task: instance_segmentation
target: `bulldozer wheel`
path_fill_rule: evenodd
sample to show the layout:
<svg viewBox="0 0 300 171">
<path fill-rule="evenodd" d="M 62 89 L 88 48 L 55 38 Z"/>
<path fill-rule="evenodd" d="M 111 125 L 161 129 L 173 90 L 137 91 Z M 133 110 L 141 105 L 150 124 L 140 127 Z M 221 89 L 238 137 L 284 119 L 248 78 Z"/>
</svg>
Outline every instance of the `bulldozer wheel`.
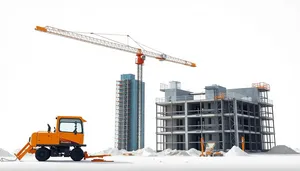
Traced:
<svg viewBox="0 0 300 171">
<path fill-rule="evenodd" d="M 84 158 L 84 154 L 83 150 L 79 147 L 75 147 L 71 152 L 71 154 L 70 155 L 73 161 L 80 161 Z"/>
<path fill-rule="evenodd" d="M 50 155 L 50 150 L 44 147 L 42 147 L 38 149 L 35 154 L 35 158 L 39 161 L 45 161 L 49 159 Z"/>
</svg>

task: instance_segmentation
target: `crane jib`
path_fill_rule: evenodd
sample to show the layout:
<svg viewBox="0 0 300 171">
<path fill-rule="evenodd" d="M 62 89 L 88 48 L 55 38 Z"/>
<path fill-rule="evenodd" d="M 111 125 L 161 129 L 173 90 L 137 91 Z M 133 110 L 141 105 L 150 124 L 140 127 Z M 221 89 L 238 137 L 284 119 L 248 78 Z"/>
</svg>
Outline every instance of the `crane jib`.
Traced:
<svg viewBox="0 0 300 171">
<path fill-rule="evenodd" d="M 138 48 L 132 47 L 124 44 L 112 42 L 101 39 L 95 38 L 90 36 L 84 35 L 78 33 L 60 29 L 54 27 L 46 26 L 47 27 L 36 26 L 35 30 L 49 33 L 65 37 L 70 38 L 81 41 L 94 44 L 103 46 L 119 50 L 136 54 L 140 49 Z M 144 50 L 142 51 L 143 55 L 157 59 L 161 61 L 167 61 L 175 63 L 193 67 L 196 67 L 196 64 L 192 62 L 169 56 L 165 54 L 160 54 L 155 52 Z"/>
</svg>

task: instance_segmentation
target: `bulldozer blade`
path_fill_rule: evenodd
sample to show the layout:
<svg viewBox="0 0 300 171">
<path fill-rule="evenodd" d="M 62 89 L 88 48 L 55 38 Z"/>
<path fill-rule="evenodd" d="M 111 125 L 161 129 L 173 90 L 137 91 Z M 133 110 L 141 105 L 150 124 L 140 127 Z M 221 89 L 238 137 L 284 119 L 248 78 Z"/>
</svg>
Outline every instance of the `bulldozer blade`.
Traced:
<svg viewBox="0 0 300 171">
<path fill-rule="evenodd" d="M 29 143 L 29 141 L 17 154 L 13 154 L 18 158 L 16 159 L 21 160 L 28 152 L 33 153 L 35 152 L 33 148 Z"/>
</svg>

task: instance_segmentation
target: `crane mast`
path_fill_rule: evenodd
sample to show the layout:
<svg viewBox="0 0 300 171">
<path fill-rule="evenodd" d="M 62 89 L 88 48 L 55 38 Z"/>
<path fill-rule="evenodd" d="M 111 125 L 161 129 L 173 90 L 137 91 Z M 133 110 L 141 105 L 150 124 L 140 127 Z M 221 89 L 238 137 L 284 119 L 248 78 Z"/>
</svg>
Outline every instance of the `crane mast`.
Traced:
<svg viewBox="0 0 300 171">
<path fill-rule="evenodd" d="M 136 108 L 137 112 L 138 125 L 137 123 L 138 129 L 137 127 L 138 133 L 137 139 L 138 145 L 138 149 L 141 149 L 142 144 L 141 140 L 142 130 L 141 125 L 142 127 L 142 111 L 144 110 L 143 107 L 142 103 L 143 97 L 143 90 L 144 90 L 142 77 L 143 73 L 143 65 L 145 58 L 144 54 L 143 56 L 141 49 L 140 51 L 139 49 L 136 55 L 137 57 L 136 61 L 137 67 L 137 110 Z"/>
<path fill-rule="evenodd" d="M 192 67 L 196 67 L 196 64 L 192 62 L 173 57 L 168 55 L 150 51 L 144 50 L 126 45 L 127 44 L 118 43 L 101 39 L 96 38 L 91 36 L 84 35 L 79 33 L 65 30 L 49 26 L 42 27 L 40 26 L 36 26 L 35 30 L 56 35 L 76 40 L 89 43 L 106 47 L 127 52 L 136 54 L 137 58 L 136 57 L 137 71 L 137 104 L 136 109 L 138 122 L 137 126 L 138 134 L 137 139 L 138 145 L 138 149 L 142 148 L 141 147 L 141 139 L 142 131 L 141 133 L 142 127 L 142 112 L 144 111 L 142 103 L 143 97 L 144 86 L 143 85 L 143 67 L 144 61 L 146 56 L 152 58 L 156 59 L 160 61 L 166 61 L 174 63 Z"/>
</svg>

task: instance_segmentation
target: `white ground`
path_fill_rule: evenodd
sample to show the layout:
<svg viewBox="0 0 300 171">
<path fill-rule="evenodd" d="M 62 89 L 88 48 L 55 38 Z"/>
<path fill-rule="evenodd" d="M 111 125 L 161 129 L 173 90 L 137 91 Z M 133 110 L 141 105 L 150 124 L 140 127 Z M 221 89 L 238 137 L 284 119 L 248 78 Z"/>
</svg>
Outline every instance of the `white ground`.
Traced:
<svg viewBox="0 0 300 171">
<path fill-rule="evenodd" d="M 194 149 L 190 149 L 189 151 L 167 150 L 158 154 L 151 149 L 147 148 L 133 152 L 136 156 L 123 156 L 122 153 L 127 151 L 121 151 L 114 149 L 108 149 L 99 153 L 110 152 L 114 152 L 113 156 L 104 158 L 107 160 L 112 160 L 115 162 L 99 163 L 94 163 L 89 160 L 78 162 L 74 162 L 69 158 L 51 158 L 46 162 L 37 162 L 33 156 L 26 156 L 20 161 L 4 162 L 0 162 L 0 171 L 21 170 L 40 171 L 44 170 L 46 171 L 55 170 L 59 171 L 68 170 L 89 170 L 87 171 L 97 170 L 102 171 L 107 170 L 111 171 L 116 170 L 127 170 L 136 171 L 151 170 L 156 171 L 169 169 L 173 171 L 181 170 L 182 171 L 190 171 L 195 170 L 199 171 L 200 169 L 211 170 L 246 170 L 263 169 L 264 171 L 269 170 L 275 171 L 276 170 L 300 170 L 300 154 L 247 154 L 239 148 L 234 146 L 231 150 L 225 153 L 224 157 L 199 157 L 200 152 Z M 285 147 L 280 147 L 284 153 Z M 0 155 L 5 153 L 7 152 L 0 151 Z M 12 158 L 10 157 L 4 157 L 7 158 Z"/>
</svg>

